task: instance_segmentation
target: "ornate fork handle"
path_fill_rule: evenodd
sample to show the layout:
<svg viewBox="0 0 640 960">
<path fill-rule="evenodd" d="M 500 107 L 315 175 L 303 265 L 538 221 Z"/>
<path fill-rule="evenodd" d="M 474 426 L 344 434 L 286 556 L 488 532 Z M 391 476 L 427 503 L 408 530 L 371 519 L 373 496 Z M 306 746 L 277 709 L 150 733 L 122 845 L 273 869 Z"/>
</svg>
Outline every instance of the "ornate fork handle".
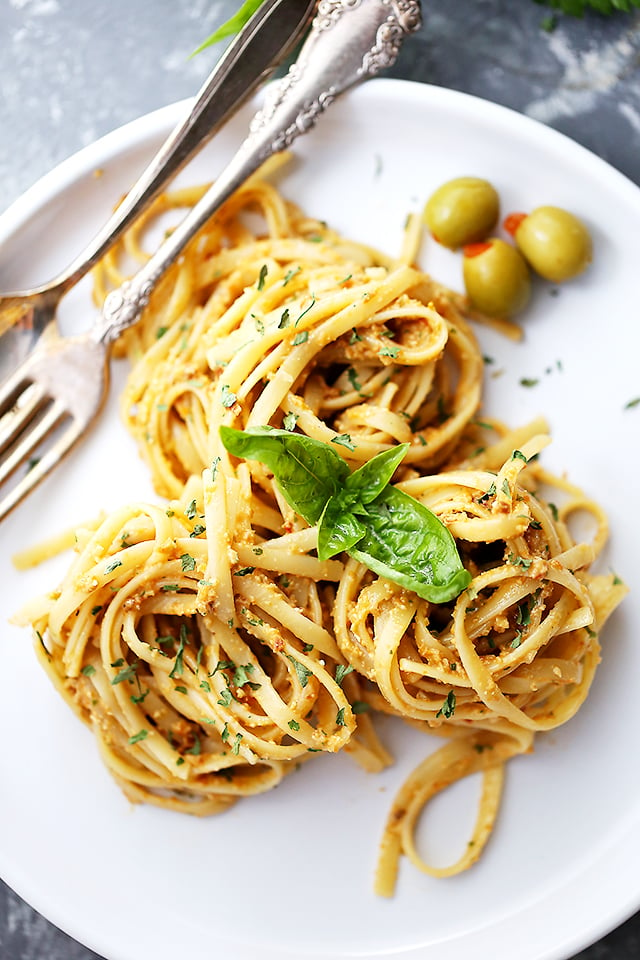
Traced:
<svg viewBox="0 0 640 960">
<path fill-rule="evenodd" d="M 327 106 L 344 90 L 394 64 L 404 37 L 421 26 L 420 4 L 415 0 L 321 0 L 308 38 L 297 61 L 291 67 L 287 75 L 269 89 L 263 106 L 251 121 L 248 135 L 236 154 L 210 189 L 133 279 L 106 297 L 102 316 L 92 331 L 92 338 L 106 343 L 111 342 L 138 319 L 156 282 L 181 253 L 192 238 L 219 207 L 270 155 L 288 147 L 296 137 L 310 129 Z"/>
</svg>

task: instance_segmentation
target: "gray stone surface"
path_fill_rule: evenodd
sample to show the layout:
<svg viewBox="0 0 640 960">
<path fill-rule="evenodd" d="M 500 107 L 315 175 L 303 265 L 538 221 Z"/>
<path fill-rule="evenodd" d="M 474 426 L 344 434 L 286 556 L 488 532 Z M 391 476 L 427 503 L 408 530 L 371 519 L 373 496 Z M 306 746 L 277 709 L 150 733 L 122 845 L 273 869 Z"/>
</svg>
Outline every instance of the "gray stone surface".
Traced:
<svg viewBox="0 0 640 960">
<path fill-rule="evenodd" d="M 148 111 L 194 93 L 216 57 L 213 51 L 189 60 L 189 54 L 236 5 L 233 0 L 57 0 L 0 0 L 0 211 L 44 173 L 84 145 L 117 126 Z M 596 152 L 640 185 L 640 12 L 605 19 L 593 14 L 580 21 L 561 17 L 553 33 L 540 28 L 547 11 L 530 0 L 433 0 L 425 5 L 425 26 L 405 47 L 392 75 L 465 91 L 514 108 L 559 129 Z M 4 886 L 0 885 L 0 960 L 88 960 L 97 956 L 63 935 Z M 578 956 L 580 960 L 638 960 L 640 956 L 640 913 Z"/>
</svg>

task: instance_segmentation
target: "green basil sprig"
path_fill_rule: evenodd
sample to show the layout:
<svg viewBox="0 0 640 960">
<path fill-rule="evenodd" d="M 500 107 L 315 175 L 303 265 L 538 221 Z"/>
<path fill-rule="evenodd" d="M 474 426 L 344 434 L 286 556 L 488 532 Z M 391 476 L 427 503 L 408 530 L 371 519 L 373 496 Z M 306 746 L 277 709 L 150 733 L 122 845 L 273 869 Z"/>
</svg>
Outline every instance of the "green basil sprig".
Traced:
<svg viewBox="0 0 640 960">
<path fill-rule="evenodd" d="M 403 444 L 379 454 L 353 472 L 329 444 L 302 435 L 267 427 L 255 427 L 243 432 L 222 425 L 220 432 L 223 444 L 230 453 L 240 458 L 259 460 L 271 470 L 287 503 L 310 524 L 318 524 L 318 557 L 323 561 L 344 550 L 375 572 L 401 585 L 433 603 L 443 603 L 453 599 L 469 584 L 471 577 L 462 565 L 453 536 L 443 523 L 423 504 L 389 484 L 409 445 Z"/>
</svg>

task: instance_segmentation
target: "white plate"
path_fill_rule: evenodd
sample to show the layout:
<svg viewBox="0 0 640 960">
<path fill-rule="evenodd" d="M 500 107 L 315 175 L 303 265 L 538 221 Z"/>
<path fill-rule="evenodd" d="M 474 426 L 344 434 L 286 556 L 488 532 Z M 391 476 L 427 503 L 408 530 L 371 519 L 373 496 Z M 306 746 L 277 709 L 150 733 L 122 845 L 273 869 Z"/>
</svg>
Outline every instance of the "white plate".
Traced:
<svg viewBox="0 0 640 960">
<path fill-rule="evenodd" d="M 384 733 L 398 761 L 381 777 L 362 773 L 345 757 L 322 757 L 265 796 L 244 800 L 223 816 L 200 820 L 145 807 L 132 809 L 101 766 L 91 735 L 60 700 L 35 662 L 28 633 L 3 625 L 0 637 L 0 728 L 3 732 L 0 798 L 0 871 L 15 890 L 64 930 L 111 960 L 174 960 L 176 951 L 189 960 L 232 955 L 237 960 L 301 957 L 384 957 L 513 960 L 547 960 L 566 958 L 616 925 L 640 905 L 640 766 L 637 755 L 640 610 L 638 592 L 628 597 L 607 626 L 602 663 L 586 707 L 566 727 L 537 741 L 535 754 L 510 762 L 504 804 L 488 849 L 473 870 L 447 881 L 424 877 L 403 861 L 396 899 L 381 902 L 371 891 L 379 835 L 393 794 L 410 768 L 436 743 L 399 723 L 386 723 Z M 611 520 L 611 543 L 604 561 L 629 581 L 636 579 L 640 518 L 635 501 L 639 471 L 640 408 L 623 409 L 640 392 L 637 239 L 640 228 L 640 190 L 604 163 L 557 133 L 497 106 L 449 91 L 400 81 L 378 79 L 333 105 L 316 129 L 295 147 L 297 159 L 280 181 L 284 193 L 352 237 L 396 251 L 407 211 L 420 209 L 431 190 L 452 176 L 470 173 L 491 178 L 502 196 L 504 212 L 557 202 L 583 216 L 595 238 L 595 260 L 586 276 L 553 296 L 542 282 L 526 320 L 526 340 L 517 346 L 481 329 L 482 347 L 504 374 L 487 382 L 486 409 L 516 425 L 541 412 L 550 419 L 555 440 L 544 461 L 581 484 L 605 505 Z M 0 281 L 4 288 L 47 278 L 76 253 L 181 114 L 177 104 L 130 124 L 79 153 L 37 184 L 0 220 Z M 35 593 L 52 588 L 68 561 L 60 559 L 20 576 L 9 564 L 10 552 L 121 501 L 152 496 L 146 474 L 116 415 L 115 393 L 99 427 L 78 453 L 3 526 L 0 589 L 4 617 Z M 443 858 L 465 842 L 478 784 L 470 782 L 439 796 L 426 818 L 432 852 Z M 245 115 L 228 128 L 181 179 L 195 183 L 213 176 L 240 138 Z M 422 264 L 450 284 L 460 286 L 460 258 L 427 241 Z M 65 304 L 64 322 L 86 326 L 93 314 L 85 284 Z M 519 385 L 522 377 L 540 380 L 532 389 Z"/>
</svg>

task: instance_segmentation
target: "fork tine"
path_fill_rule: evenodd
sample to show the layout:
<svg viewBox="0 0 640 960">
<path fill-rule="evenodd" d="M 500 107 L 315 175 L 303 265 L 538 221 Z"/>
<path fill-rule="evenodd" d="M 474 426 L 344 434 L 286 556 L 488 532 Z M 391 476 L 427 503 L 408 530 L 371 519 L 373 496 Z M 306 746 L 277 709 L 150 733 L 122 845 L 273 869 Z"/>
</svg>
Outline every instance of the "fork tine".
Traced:
<svg viewBox="0 0 640 960">
<path fill-rule="evenodd" d="M 81 437 L 83 433 L 83 425 L 72 422 L 67 430 L 46 452 L 38 462 L 0 501 L 0 522 L 58 465 L 58 464 Z"/>
<path fill-rule="evenodd" d="M 38 446 L 57 425 L 64 416 L 69 414 L 61 404 L 55 401 L 41 419 L 37 421 L 24 437 L 0 463 L 0 485 L 4 483 L 21 464 L 27 461 L 30 455 L 36 450 Z"/>
<path fill-rule="evenodd" d="M 46 398 L 43 388 L 34 382 L 29 385 L 6 413 L 0 415 L 0 452 L 4 450 L 11 445 L 36 414 Z"/>
<path fill-rule="evenodd" d="M 34 355 L 30 354 L 5 380 L 0 383 L 0 414 L 5 412 L 12 406 L 19 395 L 23 387 L 29 380 L 28 370 L 31 364 Z"/>
</svg>

